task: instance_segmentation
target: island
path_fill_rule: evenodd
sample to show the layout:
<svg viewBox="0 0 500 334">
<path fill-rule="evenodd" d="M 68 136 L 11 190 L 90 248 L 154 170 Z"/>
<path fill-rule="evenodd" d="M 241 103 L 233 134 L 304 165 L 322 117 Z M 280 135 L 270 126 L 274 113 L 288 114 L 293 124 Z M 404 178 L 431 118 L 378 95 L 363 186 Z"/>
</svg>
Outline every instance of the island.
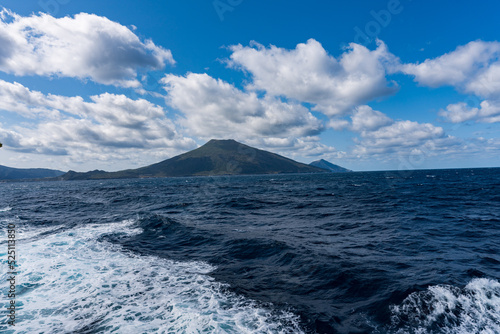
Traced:
<svg viewBox="0 0 500 334">
<path fill-rule="evenodd" d="M 63 175 L 58 179 L 65 180 L 114 179 L 127 178 L 166 177 L 197 176 L 238 175 L 267 174 L 302 173 L 329 173 L 326 169 L 301 163 L 274 153 L 254 148 L 231 139 L 218 140 L 212 139 L 201 147 L 158 163 L 136 169 L 131 169 L 114 172 L 109 172 L 97 170 L 82 173 L 71 171 Z"/>
</svg>

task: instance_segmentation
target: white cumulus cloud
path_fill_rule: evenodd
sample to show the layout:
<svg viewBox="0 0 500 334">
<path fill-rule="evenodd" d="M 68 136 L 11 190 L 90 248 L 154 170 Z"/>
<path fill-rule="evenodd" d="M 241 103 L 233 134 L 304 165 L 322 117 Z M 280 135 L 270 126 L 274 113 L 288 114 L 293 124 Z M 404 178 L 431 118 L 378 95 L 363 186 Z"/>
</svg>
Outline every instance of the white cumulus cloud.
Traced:
<svg viewBox="0 0 500 334">
<path fill-rule="evenodd" d="M 431 155 L 455 148 L 462 143 L 457 139 L 446 134 L 442 128 L 429 123 L 421 123 L 408 120 L 394 120 L 381 112 L 373 109 L 368 106 L 364 105 L 356 108 L 349 119 L 334 119 L 330 121 L 329 126 L 337 130 L 346 129 L 358 133 L 359 137 L 355 139 L 356 145 L 352 152 L 351 156 L 362 157 L 378 156 L 403 155 L 411 154 L 416 151 L 424 151 Z"/>
<path fill-rule="evenodd" d="M 0 12 L 0 70 L 9 73 L 20 76 L 29 75 L 70 77 L 82 79 L 90 79 L 98 83 L 128 87 L 140 87 L 140 82 L 136 79 L 139 69 L 162 69 L 166 63 L 174 64 L 174 60 L 170 51 L 154 44 L 151 40 L 142 41 L 128 28 L 107 18 L 91 14 L 81 13 L 71 17 L 56 18 L 44 13 L 23 17 L 3 8 Z"/>
<path fill-rule="evenodd" d="M 257 136 L 282 138 L 291 136 L 296 137 L 308 136 L 317 134 L 323 130 L 323 124 L 310 113 L 308 109 L 297 103 L 287 103 L 273 97 L 265 97 L 261 98 L 254 92 L 245 92 L 222 80 L 213 78 L 206 74 L 189 73 L 185 76 L 167 75 L 162 81 L 167 92 L 167 103 L 182 112 L 183 116 L 181 123 L 191 134 L 203 138 L 217 138 L 230 136 L 234 138 L 245 139 Z"/>
<path fill-rule="evenodd" d="M 366 105 L 361 105 L 363 106 L 356 107 L 351 116 L 350 115 L 351 121 L 343 119 L 333 119 L 328 123 L 333 129 L 338 130 L 347 129 L 356 132 L 370 131 L 374 131 L 384 126 L 394 123 L 394 121 L 390 118 L 381 112 L 373 109 Z"/>
<path fill-rule="evenodd" d="M 347 112 L 353 107 L 381 97 L 393 94 L 398 88 L 395 82 L 389 82 L 386 78 L 386 74 L 394 69 L 398 61 L 388 50 L 384 42 L 378 41 L 378 47 L 372 51 L 359 44 L 351 43 L 347 51 L 337 58 L 330 56 L 318 41 L 311 39 L 304 43 L 298 44 L 295 49 L 289 50 L 273 46 L 267 48 L 259 44 L 255 43 L 248 47 L 237 45 L 230 47 L 232 52 L 229 63 L 232 67 L 242 69 L 251 74 L 253 82 L 246 88 L 253 90 L 262 90 L 273 96 L 282 96 L 300 101 L 315 104 L 314 109 L 331 116 L 343 114 Z"/>
<path fill-rule="evenodd" d="M 410 154 L 416 150 L 428 152 L 429 155 L 434 155 L 440 152 L 447 151 L 461 144 L 459 140 L 451 136 L 445 134 L 443 128 L 435 126 L 429 123 L 420 123 L 407 120 L 402 121 L 396 121 L 390 125 L 380 128 L 375 131 L 365 131 L 361 132 L 361 137 L 354 151 L 355 154 L 364 155 Z"/>
<path fill-rule="evenodd" d="M 456 87 L 467 92 L 480 93 L 477 95 L 484 95 L 485 87 L 473 87 L 481 81 L 480 77 L 489 71 L 490 66 L 498 66 L 498 61 L 500 53 L 500 43 L 496 42 L 473 41 L 463 46 L 459 46 L 453 51 L 433 59 L 428 59 L 421 63 L 413 64 L 406 64 L 401 66 L 402 72 L 410 75 L 414 75 L 417 82 L 422 85 L 433 87 L 448 85 Z"/>
<path fill-rule="evenodd" d="M 472 120 L 477 122 L 486 123 L 496 123 L 500 122 L 500 101 L 492 101 L 486 100 L 481 102 L 479 107 L 471 107 L 463 102 L 448 105 L 446 109 L 441 111 L 439 115 L 444 118 L 448 121 L 454 123 L 460 123 Z"/>
</svg>

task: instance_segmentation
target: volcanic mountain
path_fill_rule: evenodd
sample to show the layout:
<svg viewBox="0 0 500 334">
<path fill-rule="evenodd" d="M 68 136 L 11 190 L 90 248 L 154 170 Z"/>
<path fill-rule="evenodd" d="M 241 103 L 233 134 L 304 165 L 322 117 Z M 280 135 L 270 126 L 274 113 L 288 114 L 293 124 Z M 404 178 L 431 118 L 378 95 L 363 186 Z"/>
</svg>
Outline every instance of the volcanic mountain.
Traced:
<svg viewBox="0 0 500 334">
<path fill-rule="evenodd" d="M 234 140 L 218 140 L 212 139 L 204 145 L 196 149 L 152 165 L 136 169 L 132 169 L 115 172 L 107 172 L 98 170 L 82 173 L 70 171 L 60 178 L 64 180 L 74 180 L 120 178 L 168 177 L 189 176 L 269 174 L 294 173 L 324 173 L 328 171 L 317 167 L 307 165 L 279 155 L 242 144 Z"/>
</svg>

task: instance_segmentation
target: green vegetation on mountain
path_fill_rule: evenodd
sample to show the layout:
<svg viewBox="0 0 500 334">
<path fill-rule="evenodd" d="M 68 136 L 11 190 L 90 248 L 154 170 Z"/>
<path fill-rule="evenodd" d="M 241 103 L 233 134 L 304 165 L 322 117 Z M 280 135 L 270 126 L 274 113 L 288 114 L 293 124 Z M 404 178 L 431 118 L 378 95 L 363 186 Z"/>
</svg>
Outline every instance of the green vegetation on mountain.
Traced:
<svg viewBox="0 0 500 334">
<path fill-rule="evenodd" d="M 107 172 L 98 170 L 82 173 L 71 171 L 61 177 L 65 180 L 75 180 L 121 178 L 166 177 L 189 176 L 228 175 L 270 174 L 293 173 L 325 173 L 324 169 L 307 165 L 279 155 L 245 145 L 233 140 L 211 140 L 204 145 L 196 149 L 161 162 L 145 167 L 114 172 Z"/>
</svg>

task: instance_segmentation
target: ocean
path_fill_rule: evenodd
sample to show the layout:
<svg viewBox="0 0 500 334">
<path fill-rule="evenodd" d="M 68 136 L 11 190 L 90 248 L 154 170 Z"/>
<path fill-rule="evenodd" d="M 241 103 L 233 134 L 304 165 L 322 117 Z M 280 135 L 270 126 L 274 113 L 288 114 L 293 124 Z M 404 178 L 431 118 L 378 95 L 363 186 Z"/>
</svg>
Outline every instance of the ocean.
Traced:
<svg viewBox="0 0 500 334">
<path fill-rule="evenodd" d="M 0 183 L 0 252 L 1 264 L 0 333 L 403 333 L 500 333 L 500 173 L 498 169 L 472 169 L 243 176 L 193 177 L 81 181 Z M 8 244 L 9 226 L 15 226 L 16 275 L 15 280 L 15 327 L 8 324 L 9 291 Z"/>
</svg>

